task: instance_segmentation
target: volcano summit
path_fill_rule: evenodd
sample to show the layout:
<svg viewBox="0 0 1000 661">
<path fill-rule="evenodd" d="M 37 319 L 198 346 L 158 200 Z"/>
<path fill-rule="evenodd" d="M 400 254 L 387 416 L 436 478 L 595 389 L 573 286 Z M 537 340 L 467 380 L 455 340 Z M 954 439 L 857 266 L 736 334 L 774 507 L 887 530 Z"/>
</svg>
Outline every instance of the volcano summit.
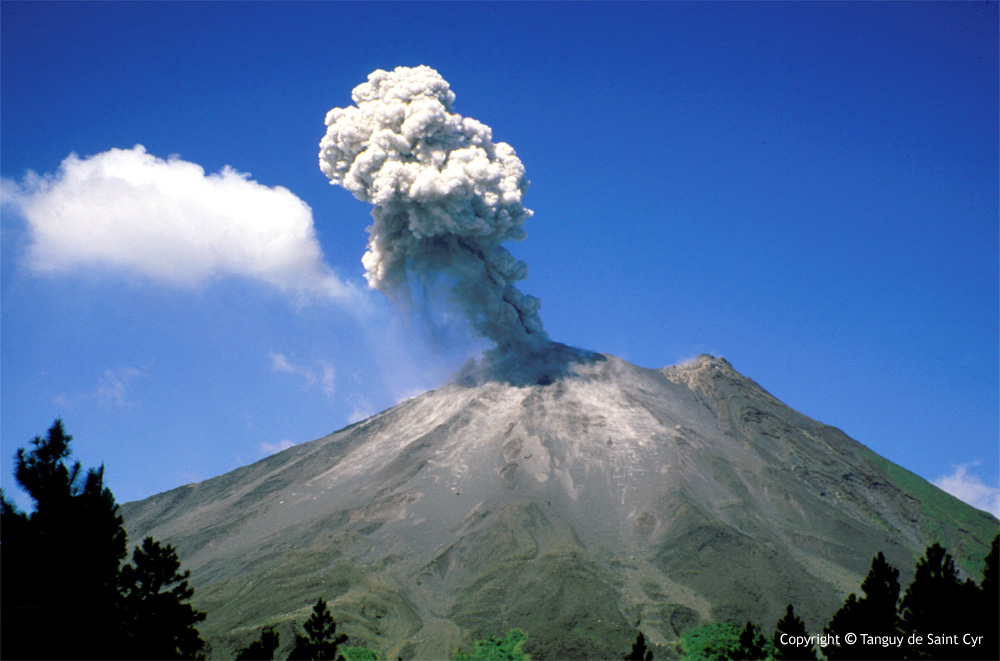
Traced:
<svg viewBox="0 0 1000 661">
<path fill-rule="evenodd" d="M 519 627 L 529 633 L 528 651 L 540 658 L 618 658 L 640 630 L 653 645 L 669 646 L 685 630 L 706 621 L 751 619 L 770 627 L 791 601 L 810 629 L 816 632 L 859 584 L 878 550 L 905 572 L 932 541 L 940 541 L 975 575 L 998 522 L 877 455 L 841 432 L 788 408 L 721 358 L 704 355 L 684 365 L 645 370 L 614 357 L 551 345 L 542 370 L 515 359 L 470 368 L 456 381 L 318 440 L 297 446 L 230 473 L 122 506 L 130 539 L 150 534 L 175 545 L 196 589 L 194 604 L 209 613 L 201 632 L 224 653 L 270 624 L 286 631 L 304 620 L 318 595 L 326 597 L 341 628 L 355 644 L 366 644 L 390 658 L 443 658 L 473 637 Z"/>
</svg>

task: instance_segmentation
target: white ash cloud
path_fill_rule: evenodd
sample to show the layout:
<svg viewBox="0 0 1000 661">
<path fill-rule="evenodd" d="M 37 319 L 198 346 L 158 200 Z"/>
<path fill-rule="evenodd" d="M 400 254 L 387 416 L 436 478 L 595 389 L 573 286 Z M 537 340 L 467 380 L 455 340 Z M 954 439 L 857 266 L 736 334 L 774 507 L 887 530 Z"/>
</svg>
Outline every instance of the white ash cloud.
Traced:
<svg viewBox="0 0 1000 661">
<path fill-rule="evenodd" d="M 532 213 L 520 203 L 527 186 L 523 165 L 508 143 L 493 143 L 491 129 L 473 118 L 464 118 L 451 110 L 455 96 L 448 84 L 433 68 L 421 66 L 374 72 L 351 95 L 356 106 L 332 109 L 326 117 L 327 131 L 320 144 L 320 168 L 333 183 L 344 187 L 359 199 L 374 204 L 367 251 L 362 259 L 369 285 L 399 301 L 413 302 L 413 286 L 425 288 L 444 281 L 451 298 L 478 333 L 504 348 L 548 341 L 539 315 L 540 301 L 518 290 L 513 284 L 527 277 L 528 267 L 500 244 L 526 237 L 522 226 Z"/>
<path fill-rule="evenodd" d="M 29 173 L 21 182 L 3 180 L 1 200 L 25 219 L 32 239 L 26 254 L 28 266 L 38 274 L 58 274 L 91 269 L 138 275 L 169 284 L 195 287 L 214 277 L 235 276 L 262 281 L 293 295 L 338 299 L 351 299 L 353 288 L 339 280 L 326 265 L 315 232 L 311 209 L 288 189 L 263 185 L 227 166 L 219 173 L 206 175 L 202 166 L 173 157 L 164 160 L 151 155 L 139 144 L 131 149 L 113 149 L 83 159 L 72 153 L 54 175 Z"/>
</svg>

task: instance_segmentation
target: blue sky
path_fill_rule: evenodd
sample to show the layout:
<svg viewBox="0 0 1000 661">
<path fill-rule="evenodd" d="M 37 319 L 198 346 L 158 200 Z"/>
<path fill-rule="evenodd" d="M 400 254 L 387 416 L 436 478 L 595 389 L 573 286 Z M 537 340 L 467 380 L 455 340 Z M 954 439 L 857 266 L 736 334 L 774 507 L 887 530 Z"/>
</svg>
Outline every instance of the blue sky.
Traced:
<svg viewBox="0 0 1000 661">
<path fill-rule="evenodd" d="M 365 286 L 362 264 L 370 207 L 323 177 L 316 159 L 328 109 L 351 105 L 351 91 L 374 70 L 428 64 L 452 85 L 455 111 L 492 127 L 494 140 L 513 145 L 528 174 L 526 240 L 506 246 L 532 269 L 520 289 L 542 299 L 541 316 L 552 339 L 658 368 L 706 352 L 722 356 L 789 405 L 848 434 L 893 461 L 995 512 L 1000 474 L 998 356 L 998 20 L 996 3 L 406 3 L 21 3 L 0 3 L 0 174 L 3 178 L 0 355 L 2 485 L 9 493 L 13 452 L 62 416 L 84 466 L 106 464 L 106 478 L 121 502 L 229 471 L 289 444 L 312 440 L 442 382 L 478 346 L 473 342 L 434 343 L 420 323 Z M 13 197 L 68 206 L 94 192 L 82 183 L 53 201 L 30 196 L 54 181 L 85 178 L 92 157 L 138 145 L 161 167 L 196 164 L 204 170 L 129 203 L 104 188 L 100 214 L 90 201 L 72 230 L 51 237 L 63 250 L 41 250 L 39 232 Z M 303 271 L 252 260 L 255 227 L 300 227 Z M 102 223 L 123 209 L 135 209 L 134 227 L 158 232 L 159 265 L 129 244 L 101 243 Z M 232 185 L 233 223 L 250 223 L 232 242 L 208 201 L 224 179 Z"/>
</svg>

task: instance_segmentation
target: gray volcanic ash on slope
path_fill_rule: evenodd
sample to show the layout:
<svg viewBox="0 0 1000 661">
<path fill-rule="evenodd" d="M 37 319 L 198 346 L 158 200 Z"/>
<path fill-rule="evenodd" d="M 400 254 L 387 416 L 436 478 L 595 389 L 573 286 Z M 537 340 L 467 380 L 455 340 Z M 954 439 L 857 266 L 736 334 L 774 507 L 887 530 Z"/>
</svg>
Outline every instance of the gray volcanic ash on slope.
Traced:
<svg viewBox="0 0 1000 661">
<path fill-rule="evenodd" d="M 362 260 L 369 285 L 401 302 L 411 302 L 412 287 L 431 288 L 443 281 L 453 301 L 478 333 L 501 346 L 544 343 L 546 338 L 538 312 L 540 301 L 519 291 L 514 283 L 527 278 L 527 267 L 501 245 L 504 241 L 524 239 L 523 223 L 532 213 L 520 203 L 527 186 L 522 163 L 508 143 L 493 143 L 490 127 L 452 111 L 455 95 L 445 80 L 432 68 L 421 66 L 413 68 L 399 67 L 390 73 L 379 69 L 353 91 L 355 106 L 331 109 L 326 118 L 327 132 L 320 145 L 320 168 L 331 180 L 373 206 L 368 249 Z"/>
<path fill-rule="evenodd" d="M 905 572 L 930 541 L 939 540 L 961 558 L 983 557 L 998 522 L 876 455 L 838 431 L 791 410 L 724 361 L 705 356 L 689 364 L 657 370 L 639 368 L 614 357 L 590 355 L 586 360 L 555 360 L 562 373 L 525 381 L 468 378 L 415 398 L 351 427 L 210 480 L 123 506 L 130 538 L 151 534 L 177 545 L 196 590 L 196 604 L 210 613 L 202 631 L 217 641 L 250 638 L 260 626 L 303 621 L 319 593 L 328 597 L 337 620 L 354 641 L 376 647 L 389 658 L 443 658 L 472 637 L 521 627 L 530 633 L 530 651 L 539 658 L 616 658 L 629 648 L 637 626 L 653 644 L 668 645 L 685 629 L 708 620 L 756 621 L 770 627 L 792 601 L 813 631 L 825 623 L 849 591 L 855 591 L 877 550 Z"/>
</svg>

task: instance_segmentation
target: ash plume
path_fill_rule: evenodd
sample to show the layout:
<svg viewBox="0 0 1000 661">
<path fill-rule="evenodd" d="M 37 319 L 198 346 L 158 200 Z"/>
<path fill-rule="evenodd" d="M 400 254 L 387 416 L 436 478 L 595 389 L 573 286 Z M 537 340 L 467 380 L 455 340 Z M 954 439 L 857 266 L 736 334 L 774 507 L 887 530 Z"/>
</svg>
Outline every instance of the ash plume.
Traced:
<svg viewBox="0 0 1000 661">
<path fill-rule="evenodd" d="M 424 288 L 443 283 L 448 289 L 448 295 L 478 333 L 505 349 L 548 342 L 539 314 L 540 300 L 517 289 L 513 284 L 528 277 L 528 268 L 500 244 L 526 237 L 522 225 L 533 214 L 520 203 L 527 186 L 522 163 L 508 143 L 493 143 L 490 127 L 451 111 L 455 95 L 438 72 L 427 66 L 399 67 L 391 72 L 377 70 L 351 93 L 355 106 L 331 109 L 326 118 L 327 132 L 320 144 L 320 168 L 333 184 L 341 185 L 360 199 L 374 205 L 367 249 L 362 261 L 369 285 L 404 303 L 414 301 L 414 287 Z"/>
</svg>

